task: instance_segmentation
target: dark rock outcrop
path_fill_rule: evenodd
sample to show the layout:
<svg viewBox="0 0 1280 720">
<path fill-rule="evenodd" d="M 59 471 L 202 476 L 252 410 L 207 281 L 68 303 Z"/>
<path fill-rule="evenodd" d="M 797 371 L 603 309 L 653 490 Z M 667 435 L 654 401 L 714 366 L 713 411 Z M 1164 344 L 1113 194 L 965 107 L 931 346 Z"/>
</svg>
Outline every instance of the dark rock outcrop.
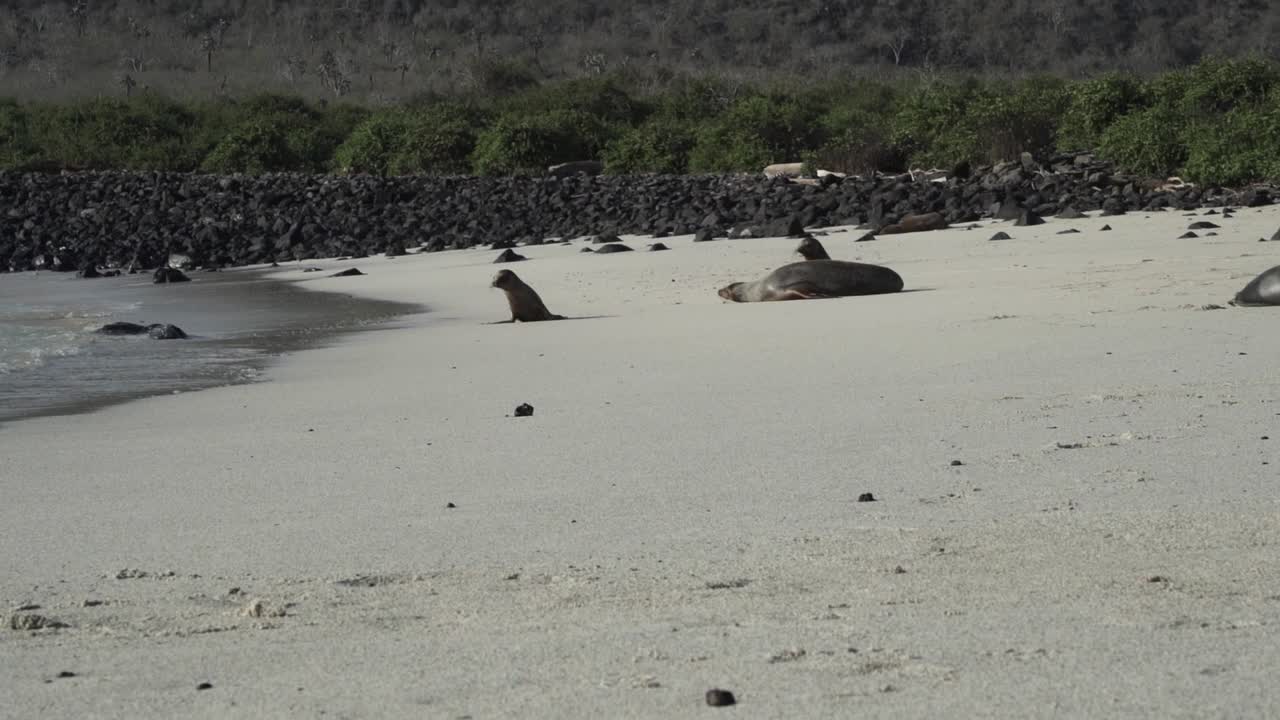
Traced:
<svg viewBox="0 0 1280 720">
<path fill-rule="evenodd" d="M 806 228 L 864 224 L 870 231 L 900 224 L 908 217 L 938 213 L 948 226 L 992 217 L 1016 221 L 1024 212 L 1070 218 L 1075 210 L 1113 215 L 1165 207 L 1183 210 L 1265 205 L 1275 201 L 1276 189 L 1261 185 L 1239 190 L 1196 186 L 1172 187 L 1126 174 L 1088 153 L 1068 153 L 963 169 L 944 179 L 932 174 L 863 176 L 813 184 L 760 175 L 706 176 L 619 176 L 583 174 L 506 177 L 395 177 L 276 174 L 232 178 L 178 173 L 126 172 L 69 172 L 56 174 L 0 172 L 0 271 L 50 270 L 95 272 L 166 267 L 170 256 L 188 258 L 194 269 L 341 257 L 395 256 L 408 246 L 429 252 L 484 246 L 497 250 L 594 233 L 695 235 L 698 242 L 720 237 L 800 237 Z"/>
<path fill-rule="evenodd" d="M 519 254 L 511 249 L 506 249 L 493 261 L 495 264 L 504 263 L 517 262 L 527 260 L 527 257 Z"/>
<path fill-rule="evenodd" d="M 161 284 L 185 282 L 189 282 L 191 279 L 179 270 L 171 267 L 166 266 L 156 269 L 153 275 L 153 284 Z"/>
<path fill-rule="evenodd" d="M 621 252 L 628 252 L 634 250 L 630 247 L 621 243 L 610 243 L 601 246 L 595 250 L 596 254 L 605 254 Z"/>
<path fill-rule="evenodd" d="M 154 324 L 148 327 L 148 334 L 151 338 L 160 340 L 173 339 L 185 339 L 189 336 L 180 328 L 171 324 Z"/>
<path fill-rule="evenodd" d="M 117 336 L 148 334 L 151 338 L 160 340 L 169 339 L 185 339 L 189 336 L 179 327 L 171 324 L 157 324 L 144 325 L 128 322 L 116 322 L 110 323 L 94 331 L 99 334 Z"/>
</svg>

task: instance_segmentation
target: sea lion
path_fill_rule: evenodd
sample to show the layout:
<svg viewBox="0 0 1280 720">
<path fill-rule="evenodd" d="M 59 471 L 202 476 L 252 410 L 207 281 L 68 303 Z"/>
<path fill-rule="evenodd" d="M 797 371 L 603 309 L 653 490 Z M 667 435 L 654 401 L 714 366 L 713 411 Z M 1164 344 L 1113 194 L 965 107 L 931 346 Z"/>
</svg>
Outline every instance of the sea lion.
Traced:
<svg viewBox="0 0 1280 720">
<path fill-rule="evenodd" d="M 552 314 L 547 308 L 538 294 L 512 271 L 505 269 L 497 272 L 490 286 L 504 290 L 513 316 L 511 320 L 499 322 L 528 322 L 565 319 L 564 316 Z"/>
<path fill-rule="evenodd" d="M 796 249 L 796 252 L 803 256 L 806 260 L 829 260 L 831 259 L 824 247 L 814 236 L 806 236 Z"/>
<path fill-rule="evenodd" d="M 882 266 L 835 260 L 808 260 L 781 266 L 759 280 L 734 283 L 718 290 L 719 297 L 736 302 L 749 302 L 828 298 L 898 292 L 903 289 L 903 280 L 894 270 Z"/>
<path fill-rule="evenodd" d="M 1275 266 L 1260 274 L 1247 284 L 1235 297 L 1231 304 L 1241 306 L 1280 305 L 1280 266 Z"/>
<path fill-rule="evenodd" d="M 919 215 L 909 215 L 901 219 L 898 223 L 887 226 L 881 229 L 878 234 L 883 235 L 918 232 L 944 229 L 948 227 L 945 217 L 940 213 L 932 212 Z"/>
</svg>

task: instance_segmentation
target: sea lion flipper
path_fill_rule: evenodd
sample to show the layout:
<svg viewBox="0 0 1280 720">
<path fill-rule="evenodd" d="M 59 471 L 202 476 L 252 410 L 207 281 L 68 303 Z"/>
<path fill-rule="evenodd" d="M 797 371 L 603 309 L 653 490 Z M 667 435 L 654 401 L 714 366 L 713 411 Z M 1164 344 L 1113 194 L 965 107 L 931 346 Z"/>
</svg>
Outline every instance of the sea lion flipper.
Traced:
<svg viewBox="0 0 1280 720">
<path fill-rule="evenodd" d="M 828 299 L 834 297 L 833 295 L 821 292 L 811 285 L 807 284 L 792 286 L 781 292 L 779 300 L 805 299 Z"/>
</svg>

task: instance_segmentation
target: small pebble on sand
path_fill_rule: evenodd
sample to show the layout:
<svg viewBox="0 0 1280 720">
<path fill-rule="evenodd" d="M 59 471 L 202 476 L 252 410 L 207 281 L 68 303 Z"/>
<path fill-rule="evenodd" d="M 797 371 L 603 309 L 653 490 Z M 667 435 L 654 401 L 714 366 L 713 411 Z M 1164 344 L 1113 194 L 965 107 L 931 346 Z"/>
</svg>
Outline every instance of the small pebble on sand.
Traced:
<svg viewBox="0 0 1280 720">
<path fill-rule="evenodd" d="M 721 689 L 711 689 L 706 692 L 705 698 L 707 705 L 714 707 L 721 707 L 736 705 L 736 699 L 733 693 L 729 691 Z"/>
</svg>

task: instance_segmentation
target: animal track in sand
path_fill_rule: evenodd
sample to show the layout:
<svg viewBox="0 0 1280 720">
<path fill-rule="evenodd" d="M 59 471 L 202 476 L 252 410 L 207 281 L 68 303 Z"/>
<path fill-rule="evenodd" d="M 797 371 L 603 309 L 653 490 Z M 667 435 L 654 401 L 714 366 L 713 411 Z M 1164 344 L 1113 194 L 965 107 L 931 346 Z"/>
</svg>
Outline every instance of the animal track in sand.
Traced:
<svg viewBox="0 0 1280 720">
<path fill-rule="evenodd" d="M 397 574 L 372 574 L 370 575 L 360 575 L 335 581 L 334 584 L 347 587 L 377 587 L 385 585 L 391 585 L 406 584 L 425 581 L 426 577 L 419 575 Z"/>
<path fill-rule="evenodd" d="M 1107 434 L 1096 437 L 1087 435 L 1085 440 L 1079 441 L 1057 441 L 1048 445 L 1043 448 L 1045 452 L 1052 452 L 1060 450 L 1070 450 L 1101 447 L 1114 447 L 1135 440 L 1148 440 L 1153 439 L 1151 435 L 1124 432 L 1119 434 Z"/>
</svg>

